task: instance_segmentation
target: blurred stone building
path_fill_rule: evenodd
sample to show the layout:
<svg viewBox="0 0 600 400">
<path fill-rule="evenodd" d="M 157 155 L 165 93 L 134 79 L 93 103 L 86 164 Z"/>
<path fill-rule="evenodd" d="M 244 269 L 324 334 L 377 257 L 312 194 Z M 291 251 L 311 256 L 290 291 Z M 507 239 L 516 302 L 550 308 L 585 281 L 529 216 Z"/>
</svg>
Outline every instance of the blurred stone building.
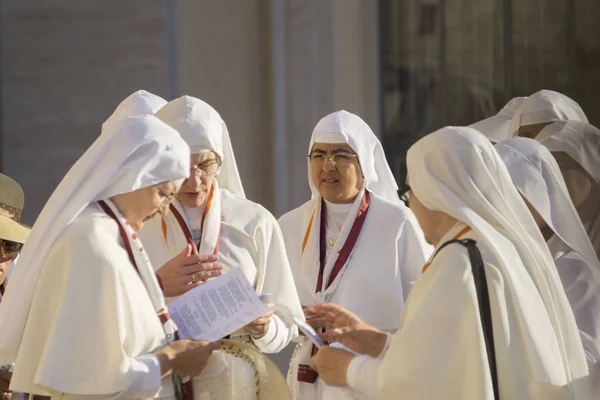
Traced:
<svg viewBox="0 0 600 400">
<path fill-rule="evenodd" d="M 384 146 L 398 179 L 405 179 L 404 159 L 407 148 L 421 136 L 446 125 L 466 125 L 495 113 L 513 96 L 526 96 L 545 87 L 565 93 L 580 103 L 593 124 L 600 124 L 600 118 L 596 115 L 600 103 L 593 91 L 600 89 L 600 79 L 595 71 L 600 60 L 600 28 L 597 22 L 600 15 L 600 2 L 591 0 L 380 0 L 381 55 L 384 137 Z"/>
</svg>

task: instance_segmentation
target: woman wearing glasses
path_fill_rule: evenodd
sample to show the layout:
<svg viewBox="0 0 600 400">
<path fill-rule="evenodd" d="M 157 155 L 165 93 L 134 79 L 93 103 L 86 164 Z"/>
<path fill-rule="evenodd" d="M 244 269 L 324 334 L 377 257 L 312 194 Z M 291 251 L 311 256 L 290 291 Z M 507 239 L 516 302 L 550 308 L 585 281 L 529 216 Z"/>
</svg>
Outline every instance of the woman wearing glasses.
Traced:
<svg viewBox="0 0 600 400">
<path fill-rule="evenodd" d="M 412 212 L 398 200 L 397 185 L 386 160 L 381 144 L 369 127 L 360 117 L 345 111 L 339 111 L 324 117 L 314 129 L 310 144 L 307 164 L 309 185 L 312 192 L 312 199 L 281 217 L 280 221 L 301 302 L 308 307 L 325 302 L 339 304 L 351 310 L 375 326 L 389 332 L 394 332 L 399 326 L 398 318 L 412 283 L 417 277 L 431 250 L 427 244 Z M 323 399 L 364 399 L 357 391 L 326 386 L 308 365 L 315 348 L 307 338 L 300 338 L 290 366 L 288 380 L 294 399 L 318 400 Z M 322 327 L 309 321 L 316 328 Z"/>
<path fill-rule="evenodd" d="M 274 310 L 231 335 L 231 339 L 251 343 L 264 353 L 275 353 L 283 349 L 298 332 L 291 318 L 304 318 L 294 284 L 281 233 L 274 217 L 263 207 L 246 199 L 238 171 L 226 126 L 218 113 L 211 106 L 196 98 L 184 96 L 170 102 L 155 115 L 179 132 L 191 149 L 191 172 L 172 204 L 169 215 L 155 218 L 148 223 L 141 236 L 148 249 L 151 260 L 163 285 L 165 296 L 170 297 L 178 296 L 209 279 L 237 268 L 241 269 L 258 294 L 269 295 L 271 301 L 267 302 Z M 230 386 L 230 380 L 236 377 L 236 385 L 243 384 L 237 379 L 244 379 L 231 358 L 223 357 L 220 361 L 216 358 L 212 364 L 221 363 L 221 367 L 213 365 L 215 371 L 222 370 L 221 377 L 226 377 L 225 386 Z M 220 265 L 214 268 L 180 264 L 176 260 L 192 254 L 214 256 Z M 202 384 L 195 385 L 197 395 L 201 393 Z M 245 374 L 246 378 L 254 381 L 253 375 Z"/>
</svg>

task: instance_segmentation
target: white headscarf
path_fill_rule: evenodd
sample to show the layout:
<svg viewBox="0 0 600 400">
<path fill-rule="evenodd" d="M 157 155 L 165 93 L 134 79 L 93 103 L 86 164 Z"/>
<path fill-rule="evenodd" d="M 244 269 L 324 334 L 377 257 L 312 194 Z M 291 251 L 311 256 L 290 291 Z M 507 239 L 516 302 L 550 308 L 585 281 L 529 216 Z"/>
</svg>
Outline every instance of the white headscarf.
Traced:
<svg viewBox="0 0 600 400">
<path fill-rule="evenodd" d="M 103 128 L 106 125 L 109 129 L 109 125 L 113 125 L 124 118 L 139 115 L 153 115 L 165 105 L 167 104 L 166 100 L 158 96 L 144 90 L 138 90 L 130 95 L 121 102 L 114 111 L 103 124 Z"/>
<path fill-rule="evenodd" d="M 483 120 L 477 122 L 469 126 L 484 134 L 491 142 L 496 143 L 507 138 L 509 126 L 516 111 L 527 98 L 528 97 L 515 97 L 506 104 L 497 114 Z"/>
<path fill-rule="evenodd" d="M 311 153 L 314 143 L 347 144 L 357 153 L 367 190 L 378 195 L 391 202 L 396 203 L 400 202 L 397 191 L 398 187 L 387 161 L 381 143 L 367 124 L 357 115 L 342 110 L 330 114 L 322 118 L 317 124 L 313 131 L 309 146 L 308 153 Z M 313 199 L 320 195 L 312 180 L 310 162 L 307 162 L 308 179 Z"/>
<path fill-rule="evenodd" d="M 137 116 L 123 119 L 113 125 L 103 127 L 102 134 L 72 167 L 58 186 L 41 212 L 21 253 L 19 263 L 11 278 L 11 282 L 0 306 L 0 365 L 13 362 L 18 352 L 36 285 L 46 257 L 55 241 L 89 203 L 108 199 L 118 194 L 130 192 L 164 182 L 187 178 L 190 170 L 190 157 L 189 148 L 176 131 L 152 116 Z"/>
<path fill-rule="evenodd" d="M 472 128 L 460 127 L 447 127 L 426 136 L 410 148 L 407 155 L 407 164 L 411 187 L 415 195 L 426 208 L 445 213 L 470 227 L 481 236 L 492 250 L 498 268 L 517 297 L 519 322 L 534 380 L 549 381 L 565 385 L 589 374 L 579 334 L 573 314 L 547 246 L 530 212 L 511 180 L 508 171 L 489 140 Z M 562 358 L 562 363 L 549 362 L 540 346 L 543 341 L 559 348 Z M 539 293 L 531 293 L 521 289 L 521 282 L 531 282 L 535 284 Z M 532 307 L 542 299 L 547 314 L 540 314 L 538 307 Z"/>
<path fill-rule="evenodd" d="M 513 117 L 508 130 L 507 138 L 516 137 L 521 126 L 535 125 L 539 124 L 570 120 L 588 122 L 588 119 L 578 103 L 561 93 L 549 90 L 541 90 L 528 97 L 521 105 Z"/>
<path fill-rule="evenodd" d="M 600 185 L 600 129 L 593 126 L 588 123 L 579 121 L 561 121 L 549 125 L 542 130 L 535 139 L 546 147 L 552 152 L 565 152 L 592 176 L 598 185 Z"/>
<path fill-rule="evenodd" d="M 225 123 L 217 111 L 208 104 L 201 100 L 190 96 L 184 96 L 171 101 L 158 112 L 156 116 L 179 132 L 183 139 L 188 143 L 192 154 L 198 154 L 207 151 L 212 151 L 220 157 L 222 163 L 218 175 L 218 182 L 219 186 L 240 197 L 245 198 L 245 194 L 237 166 L 228 131 Z"/>
<path fill-rule="evenodd" d="M 591 282 L 600 292 L 600 264 L 586 231 L 571 200 L 558 164 L 548 149 L 533 139 L 523 138 L 513 138 L 498 143 L 495 147 L 507 167 L 513 182 L 521 194 L 533 207 L 557 236 L 569 247 L 582 256 L 593 271 L 589 274 L 595 277 L 595 282 Z"/>
</svg>

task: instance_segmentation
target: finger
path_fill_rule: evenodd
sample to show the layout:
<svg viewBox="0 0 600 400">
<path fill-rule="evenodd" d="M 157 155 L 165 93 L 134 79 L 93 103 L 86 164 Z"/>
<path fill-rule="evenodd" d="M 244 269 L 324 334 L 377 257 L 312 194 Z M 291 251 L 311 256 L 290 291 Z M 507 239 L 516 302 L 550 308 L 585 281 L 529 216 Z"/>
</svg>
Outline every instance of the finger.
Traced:
<svg viewBox="0 0 600 400">
<path fill-rule="evenodd" d="M 262 317 L 254 321 L 247 325 L 249 327 L 255 327 L 259 325 L 267 325 L 270 323 L 271 319 L 270 317 Z"/>
<path fill-rule="evenodd" d="M 312 318 L 305 321 L 312 327 L 315 328 L 325 328 L 327 329 L 332 328 L 332 324 L 330 320 L 329 319 L 319 318 Z"/>
<path fill-rule="evenodd" d="M 323 303 L 321 304 L 317 304 L 311 307 L 306 311 L 312 315 L 323 314 L 329 314 L 336 315 L 346 310 L 339 305 L 328 303 Z"/>
<path fill-rule="evenodd" d="M 207 348 L 211 353 L 220 349 L 220 343 L 217 341 L 209 343 L 208 342 Z"/>
<path fill-rule="evenodd" d="M 309 364 L 310 368 L 318 372 L 317 363 L 317 362 L 316 358 L 318 357 L 318 353 L 310 359 Z"/>
<path fill-rule="evenodd" d="M 185 248 L 183 250 L 177 257 L 183 259 L 190 256 L 192 253 L 192 246 L 189 244 L 187 244 Z"/>
<path fill-rule="evenodd" d="M 222 271 L 218 270 L 216 271 L 202 272 L 188 276 L 194 283 L 199 282 L 203 282 L 207 280 L 208 279 L 222 275 Z"/>
<path fill-rule="evenodd" d="M 259 326 L 249 327 L 250 332 L 254 334 L 259 334 L 264 332 L 268 329 L 267 326 L 268 325 L 261 325 Z"/>
<path fill-rule="evenodd" d="M 218 257 L 214 255 L 191 255 L 187 257 L 186 257 L 184 261 L 184 265 L 189 265 L 203 263 L 213 263 L 218 261 Z"/>
<path fill-rule="evenodd" d="M 267 300 L 264 304 L 268 307 L 272 309 L 276 308 L 275 307 L 275 303 L 273 301 L 269 300 Z"/>
<path fill-rule="evenodd" d="M 186 275 L 190 275 L 196 273 L 205 271 L 222 270 L 223 266 L 215 262 L 211 262 L 209 263 L 199 263 L 187 265 L 183 265 L 180 270 L 182 274 Z"/>
</svg>

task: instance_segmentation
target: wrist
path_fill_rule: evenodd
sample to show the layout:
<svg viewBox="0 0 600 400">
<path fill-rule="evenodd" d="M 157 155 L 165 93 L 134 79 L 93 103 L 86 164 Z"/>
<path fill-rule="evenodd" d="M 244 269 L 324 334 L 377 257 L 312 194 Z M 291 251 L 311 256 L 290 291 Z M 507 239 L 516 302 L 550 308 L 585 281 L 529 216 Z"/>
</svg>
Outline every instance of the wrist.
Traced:
<svg viewBox="0 0 600 400">
<path fill-rule="evenodd" d="M 251 330 L 250 331 L 250 335 L 253 340 L 259 340 L 263 338 L 267 333 L 269 329 L 270 324 L 268 324 L 265 329 L 261 332 L 255 333 Z"/>
</svg>

